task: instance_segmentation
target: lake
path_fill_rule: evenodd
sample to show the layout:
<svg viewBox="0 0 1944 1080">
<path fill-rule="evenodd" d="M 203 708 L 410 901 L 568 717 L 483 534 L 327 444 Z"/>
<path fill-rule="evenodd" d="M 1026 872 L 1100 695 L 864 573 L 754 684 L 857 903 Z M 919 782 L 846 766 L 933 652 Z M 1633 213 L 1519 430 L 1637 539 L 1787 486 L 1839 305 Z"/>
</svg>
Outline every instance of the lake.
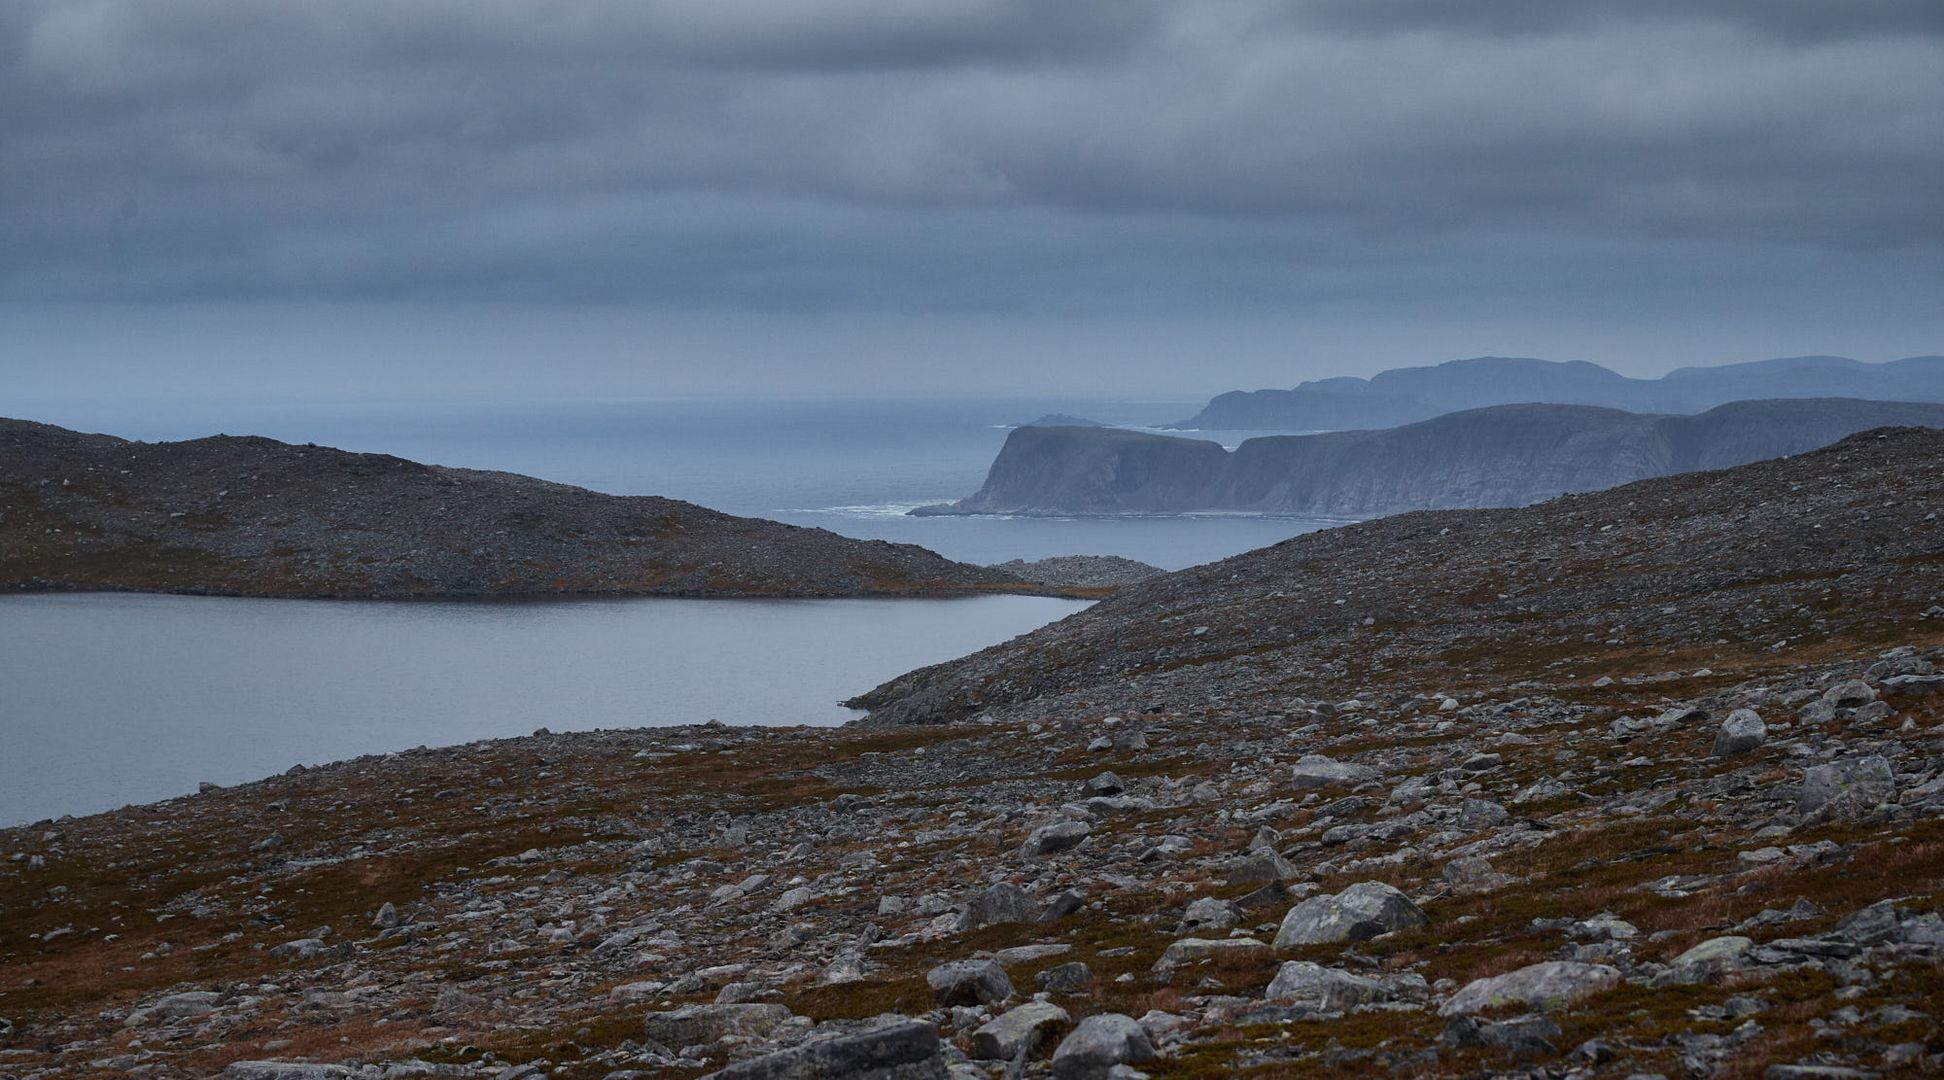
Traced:
<svg viewBox="0 0 1944 1080">
<path fill-rule="evenodd" d="M 0 595 L 0 826 L 64 814 L 82 814 L 194 792 L 201 780 L 227 784 L 363 754 L 528 734 L 542 726 L 558 731 L 722 721 L 737 724 L 836 724 L 860 715 L 836 703 L 912 668 L 964 655 L 1081 610 L 1082 602 L 1019 596 L 791 601 L 644 599 L 555 599 L 519 602 L 386 602 L 266 600 L 101 593 Z"/>
</svg>

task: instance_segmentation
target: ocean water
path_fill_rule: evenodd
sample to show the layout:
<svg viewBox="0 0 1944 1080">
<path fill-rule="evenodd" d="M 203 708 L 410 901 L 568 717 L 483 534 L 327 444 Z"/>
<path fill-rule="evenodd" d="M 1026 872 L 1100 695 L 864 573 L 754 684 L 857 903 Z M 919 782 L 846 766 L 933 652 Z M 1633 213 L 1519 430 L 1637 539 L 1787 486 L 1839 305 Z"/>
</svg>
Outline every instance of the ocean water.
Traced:
<svg viewBox="0 0 1944 1080">
<path fill-rule="evenodd" d="M 146 440 L 190 438 L 219 432 L 263 435 L 456 466 L 513 471 L 617 494 L 653 494 L 679 498 L 731 513 L 768 517 L 857 537 L 921 544 L 951 558 L 983 563 L 1071 554 L 1117 554 L 1172 570 L 1237 554 L 1329 524 L 1312 520 L 1231 516 L 1123 519 L 1003 518 L 916 518 L 905 515 L 914 506 L 955 500 L 975 492 L 1013 425 L 1056 411 L 1128 426 L 1150 426 L 1193 414 L 1201 402 L 1157 400 L 996 399 L 970 400 L 763 399 L 759 398 L 502 404 L 380 403 L 293 406 L 189 403 L 163 407 L 63 406 L 41 409 L 32 419 Z M 1232 447 L 1240 433 L 1210 433 Z"/>
<path fill-rule="evenodd" d="M 276 773 L 294 764 L 530 732 L 687 723 L 840 723 L 854 715 L 835 704 L 899 673 L 998 643 L 1079 609 L 1075 602 L 1018 596 L 928 600 L 720 601 L 593 599 L 500 603 L 287 601 L 98 594 L 0 596 L 0 824 L 111 808 Z M 249 433 L 465 467 L 514 471 L 618 494 L 658 494 L 859 537 L 917 543 L 954 558 L 982 563 L 1070 554 L 1117 554 L 1173 569 L 1229 556 L 1323 526 L 1317 521 L 1235 517 L 1154 519 L 912 518 L 904 510 L 973 493 L 1012 425 L 1055 410 L 1136 427 L 1191 414 L 1198 402 L 1037 400 L 1031 401 L 693 400 L 502 405 L 428 404 L 77 406 L 36 408 L 31 419 L 147 440 Z"/>
</svg>

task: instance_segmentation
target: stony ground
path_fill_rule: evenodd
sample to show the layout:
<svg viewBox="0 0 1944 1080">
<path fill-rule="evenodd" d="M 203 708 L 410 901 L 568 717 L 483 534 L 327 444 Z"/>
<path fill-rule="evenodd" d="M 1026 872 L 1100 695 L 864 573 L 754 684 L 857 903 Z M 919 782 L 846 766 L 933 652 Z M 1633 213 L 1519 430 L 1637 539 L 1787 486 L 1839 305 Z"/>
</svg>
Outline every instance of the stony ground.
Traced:
<svg viewBox="0 0 1944 1080">
<path fill-rule="evenodd" d="M 1139 1021 L 1123 1047 L 1149 1075 L 1461 1075 L 1536 1068 L 1550 1075 L 1762 1076 L 1774 1064 L 1820 1063 L 1917 1076 L 1944 1065 L 1944 692 L 1944 621 L 1912 621 L 1907 646 L 1827 662 L 1702 673 L 1637 670 L 1454 700 L 1391 683 L 1335 704 L 1285 699 L 1274 712 L 1097 716 L 870 731 L 701 728 L 552 735 L 358 760 L 156 805 L 0 833 L 0 1076 L 194 1076 L 261 1059 L 361 1066 L 369 1076 L 688 1076 L 897 1014 L 938 1025 L 926 1061 L 961 1075 L 997 1075 L 1014 1055 L 1032 1076 L 1082 1017 L 1117 1014 Z M 353 1076 L 349 1068 L 282 1074 L 234 1066 L 228 1075 Z M 953 961 L 984 961 L 952 972 L 936 994 L 926 975 Z"/>
<path fill-rule="evenodd" d="M 992 565 L 991 569 L 1018 579 L 1047 585 L 1112 588 L 1140 583 L 1163 573 L 1159 568 L 1134 560 L 1116 556 L 1075 555 L 1053 557 L 1030 561 L 1016 559 Z"/>
<path fill-rule="evenodd" d="M 1631 631 L 1556 640 L 1556 622 L 1501 613 L 1496 649 L 1408 664 L 1395 637 L 1382 664 L 1306 666 L 1301 650 L 1237 668 L 1235 657 L 1085 683 L 1082 696 L 1125 684 L 1140 707 L 1110 709 L 1054 688 L 915 724 L 829 729 L 686 728 L 551 735 L 366 758 L 146 807 L 0 832 L 0 1077 L 670 1077 L 1335 1076 L 1839 1077 L 1938 1074 L 1944 1051 L 1944 605 L 1916 602 L 1929 565 L 1886 548 L 1897 584 L 1828 562 L 1887 538 L 1917 551 L 1940 461 L 1906 439 L 1897 455 L 1848 450 L 1825 503 L 1805 493 L 1794 507 L 1842 536 L 1794 555 L 1749 543 L 1757 598 L 1791 557 L 1835 581 L 1881 585 L 1745 625 L 1709 592 L 1668 596 L 1640 623 L 1647 586 L 1611 591 L 1627 625 L 1679 636 L 1679 649 L 1645 644 Z M 1637 536 L 1714 536 L 1689 517 L 1642 514 Z M 1895 468 L 1910 502 L 1887 514 L 1871 477 Z M 1544 565 L 1502 546 L 1496 562 L 1513 578 Z M 1142 586 L 1173 602 L 1182 574 Z M 1747 528 L 1791 531 L 1756 507 Z M 1865 499 L 1840 520 L 1827 509 L 1838 498 Z M 1726 564 L 1694 556 L 1702 578 Z"/>
<path fill-rule="evenodd" d="M 142 443 L 0 418 L 0 589 L 115 589 L 269 596 L 498 596 L 567 593 L 699 596 L 837 596 L 990 591 L 1062 591 L 942 557 L 916 545 L 850 539 L 822 530 L 733 516 L 669 498 L 613 496 L 512 474 L 437 467 L 393 457 L 250 437 L 221 436 L 175 443 Z"/>
</svg>

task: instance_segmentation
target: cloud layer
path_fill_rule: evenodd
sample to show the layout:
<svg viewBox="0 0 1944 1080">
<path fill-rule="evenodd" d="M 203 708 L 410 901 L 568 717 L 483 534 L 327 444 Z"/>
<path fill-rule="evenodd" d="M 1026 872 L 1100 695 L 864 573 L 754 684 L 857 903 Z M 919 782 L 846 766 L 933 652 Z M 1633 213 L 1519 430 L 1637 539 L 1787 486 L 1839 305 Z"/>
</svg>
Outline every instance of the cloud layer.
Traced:
<svg viewBox="0 0 1944 1080">
<path fill-rule="evenodd" d="M 1411 295 L 1464 282 L 1607 277 L 1615 264 L 1657 273 L 1643 252 L 1703 253 L 1730 274 L 1809 251 L 1935 272 L 1944 221 L 1944 7 L 1933 0 L 1473 0 L 1216 0 L 1191 5 L 1150 0 L 556 0 L 281 0 L 13 0 L 0 14 L 0 300 L 528 299 L 736 309 L 1081 310 L 1174 303 L 1190 308 Z"/>
</svg>

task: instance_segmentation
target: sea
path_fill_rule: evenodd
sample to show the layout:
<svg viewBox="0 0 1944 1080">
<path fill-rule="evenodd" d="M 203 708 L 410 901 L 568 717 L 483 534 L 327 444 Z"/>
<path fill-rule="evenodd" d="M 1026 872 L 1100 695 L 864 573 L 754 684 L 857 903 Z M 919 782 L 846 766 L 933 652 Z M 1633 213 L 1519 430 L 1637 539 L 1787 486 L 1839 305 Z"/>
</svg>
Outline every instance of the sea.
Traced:
<svg viewBox="0 0 1944 1080">
<path fill-rule="evenodd" d="M 910 600 L 555 599 L 523 601 L 306 601 L 97 594 L 0 595 L 0 825 L 100 811 L 347 757 L 529 733 L 704 722 L 833 725 L 858 716 L 838 702 L 912 668 L 961 656 L 1075 613 L 1083 602 L 1011 596 Z M 1115 554 L 1172 569 L 1213 561 L 1334 523 L 1313 520 L 1229 515 L 1149 518 L 909 517 L 907 510 L 972 494 L 1013 426 L 1054 411 L 1147 430 L 1195 412 L 1199 401 L 1008 398 L 970 400 L 749 397 L 620 401 L 255 403 L 217 400 L 135 405 L 55 402 L 30 418 L 149 441 L 248 433 L 455 466 L 512 471 L 616 494 L 656 494 L 857 537 L 920 544 L 953 559 L 984 563 L 1072 554 Z M 1232 446 L 1245 432 L 1205 435 Z"/>
</svg>

